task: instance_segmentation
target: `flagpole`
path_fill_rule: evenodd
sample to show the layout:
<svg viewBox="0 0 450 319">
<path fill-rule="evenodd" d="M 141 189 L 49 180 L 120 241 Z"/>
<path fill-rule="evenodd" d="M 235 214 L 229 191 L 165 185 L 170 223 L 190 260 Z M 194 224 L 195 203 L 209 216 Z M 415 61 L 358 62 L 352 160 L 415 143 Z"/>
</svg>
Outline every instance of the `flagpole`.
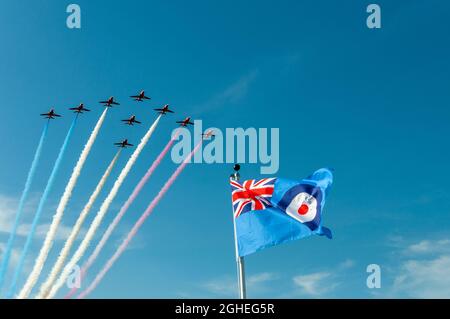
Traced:
<svg viewBox="0 0 450 319">
<path fill-rule="evenodd" d="M 239 295 L 240 299 L 246 299 L 246 289 L 244 263 L 244 257 L 239 256 L 238 250 L 238 246 L 236 230 L 236 226 L 234 214 L 234 210 L 233 213 L 233 218 L 234 234 L 235 250 L 237 267 L 238 283 Z M 239 181 L 240 176 L 238 171 L 240 170 L 240 165 L 235 163 L 234 168 L 235 173 L 231 174 L 230 178 L 235 181 Z"/>
</svg>

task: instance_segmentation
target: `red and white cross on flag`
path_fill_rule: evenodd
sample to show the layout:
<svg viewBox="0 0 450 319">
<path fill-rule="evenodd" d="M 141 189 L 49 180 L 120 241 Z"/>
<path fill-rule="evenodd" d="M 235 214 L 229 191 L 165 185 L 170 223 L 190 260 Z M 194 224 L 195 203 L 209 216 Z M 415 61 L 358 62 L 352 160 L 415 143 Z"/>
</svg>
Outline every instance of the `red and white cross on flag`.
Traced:
<svg viewBox="0 0 450 319">
<path fill-rule="evenodd" d="M 274 185 L 276 178 L 266 178 L 259 180 L 249 180 L 245 181 L 241 184 L 238 182 L 231 179 L 230 183 L 232 190 L 232 201 L 235 218 L 239 217 L 242 214 L 251 211 L 258 210 L 262 210 L 268 207 L 271 207 L 270 199 L 273 193 Z"/>
</svg>

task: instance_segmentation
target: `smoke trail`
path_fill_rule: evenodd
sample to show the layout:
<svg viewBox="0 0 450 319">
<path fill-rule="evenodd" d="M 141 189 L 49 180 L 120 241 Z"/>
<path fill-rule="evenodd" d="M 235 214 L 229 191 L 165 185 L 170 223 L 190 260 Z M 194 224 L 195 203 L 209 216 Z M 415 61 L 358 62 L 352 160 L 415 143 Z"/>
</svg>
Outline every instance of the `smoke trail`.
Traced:
<svg viewBox="0 0 450 319">
<path fill-rule="evenodd" d="M 173 183 L 183 170 L 188 163 L 192 157 L 198 150 L 201 146 L 203 140 L 201 140 L 194 149 L 179 166 L 156 196 L 152 201 L 146 210 L 143 214 L 135 224 L 125 239 L 116 251 L 113 256 L 109 259 L 105 265 L 101 270 L 94 280 L 87 289 L 82 292 L 78 297 L 78 299 L 84 298 L 96 288 L 99 283 L 115 262 L 121 255 L 126 249 L 131 241 L 145 221 Z"/>
<path fill-rule="evenodd" d="M 40 288 L 40 291 L 37 298 L 44 298 L 53 284 L 62 268 L 76 239 L 76 238 L 80 231 L 82 226 L 90 211 L 94 203 L 104 186 L 106 181 L 111 173 L 121 153 L 122 149 L 120 148 L 109 165 L 89 199 L 87 203 L 83 209 L 72 230 L 60 253 L 58 258 L 51 271 L 47 279 Z"/>
<path fill-rule="evenodd" d="M 29 249 L 37 228 L 43 209 L 54 183 L 55 178 L 57 174 L 66 150 L 75 127 L 77 122 L 78 114 L 73 120 L 68 132 L 62 145 L 45 188 L 33 220 L 30 232 L 27 237 L 22 253 L 20 257 L 18 265 L 16 267 L 8 294 L 8 298 L 9 297 L 13 296 L 15 292 L 18 279 L 22 271 L 24 265 L 25 259 L 28 253 Z"/>
<path fill-rule="evenodd" d="M 41 155 L 44 142 L 46 138 L 50 121 L 47 121 L 45 125 L 38 144 L 26 181 L 19 203 L 15 219 L 12 230 L 9 236 L 3 258 L 0 268 L 0 291 L 4 281 L 4 277 L 7 271 L 15 238 L 16 234 L 21 218 L 23 212 L 23 208 L 27 198 L 28 198 L 29 192 L 32 182 L 34 178 L 37 167 Z"/>
<path fill-rule="evenodd" d="M 132 193 L 122 207 L 103 235 L 100 241 L 97 245 L 94 251 L 90 256 L 87 261 L 83 266 L 81 271 L 81 275 L 83 278 L 85 274 L 96 259 L 111 235 L 131 205 L 137 197 L 151 176 L 154 171 L 159 165 L 172 146 L 176 140 L 178 136 L 180 131 L 178 129 L 162 151 L 155 160 L 146 173 L 142 178 L 134 189 Z M 54 291 L 53 294 L 47 296 L 47 298 L 52 298 L 57 291 Z M 71 294 L 76 292 L 77 288 L 73 288 L 73 293 L 71 290 Z M 61 282 L 65 282 L 66 278 L 61 278 Z"/>
<path fill-rule="evenodd" d="M 100 117 L 83 149 L 77 162 L 72 172 L 72 174 L 66 186 L 63 194 L 58 205 L 54 216 L 44 241 L 44 243 L 36 260 L 33 268 L 18 297 L 18 299 L 23 299 L 28 297 L 35 284 L 39 278 L 41 272 L 50 251 L 60 223 L 68 203 L 72 195 L 73 190 L 75 187 L 80 174 L 97 137 L 100 129 L 105 119 L 108 109 L 107 107 L 105 109 Z"/>
<path fill-rule="evenodd" d="M 158 124 L 161 117 L 161 115 L 159 115 L 142 139 L 124 167 L 105 200 L 103 202 L 100 208 L 90 226 L 85 237 L 80 244 L 78 248 L 70 260 L 66 265 L 56 283 L 52 288 L 50 294 L 54 295 L 54 291 L 56 291 L 65 283 L 59 279 L 67 278 L 71 271 L 78 262 L 81 259 L 93 238 L 96 232 L 121 186 L 137 159 L 143 149 L 147 143 Z"/>
</svg>

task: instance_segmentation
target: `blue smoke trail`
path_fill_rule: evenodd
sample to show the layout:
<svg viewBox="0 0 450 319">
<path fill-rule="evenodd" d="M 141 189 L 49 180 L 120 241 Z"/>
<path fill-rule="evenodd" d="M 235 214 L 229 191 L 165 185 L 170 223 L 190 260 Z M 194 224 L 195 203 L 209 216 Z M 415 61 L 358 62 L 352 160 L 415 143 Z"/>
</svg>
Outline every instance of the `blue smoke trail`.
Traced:
<svg viewBox="0 0 450 319">
<path fill-rule="evenodd" d="M 4 282 L 4 277 L 8 269 L 9 262 L 17 230 L 21 220 L 24 205 L 28 197 L 31 185 L 33 181 L 42 151 L 43 146 L 47 135 L 49 124 L 49 120 L 45 125 L 38 144 L 26 181 L 19 203 L 15 219 L 12 230 L 9 236 L 4 254 L 0 268 L 0 291 Z"/>
<path fill-rule="evenodd" d="M 72 123 L 66 136 L 57 158 L 50 176 L 48 180 L 43 194 L 41 198 L 36 212 L 33 220 L 30 232 L 26 240 L 18 265 L 17 265 L 7 297 L 12 297 L 15 293 L 18 279 L 21 273 L 24 266 L 25 259 L 27 255 L 41 216 L 43 208 L 54 183 L 54 180 L 56 176 L 68 145 L 72 134 L 77 122 L 78 114 L 77 114 Z"/>
</svg>

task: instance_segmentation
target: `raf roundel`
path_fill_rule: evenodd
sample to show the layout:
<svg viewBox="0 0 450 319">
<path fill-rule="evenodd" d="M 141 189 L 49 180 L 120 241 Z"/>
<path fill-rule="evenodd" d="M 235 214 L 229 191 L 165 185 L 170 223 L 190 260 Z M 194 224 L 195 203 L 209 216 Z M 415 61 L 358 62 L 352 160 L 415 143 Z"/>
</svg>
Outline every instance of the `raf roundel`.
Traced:
<svg viewBox="0 0 450 319">
<path fill-rule="evenodd" d="M 286 212 L 292 217 L 303 223 L 309 222 L 315 219 L 317 212 L 317 202 L 316 198 L 309 194 L 305 192 L 301 192 L 294 197 L 286 209 Z"/>
<path fill-rule="evenodd" d="M 315 230 L 320 226 L 321 218 L 321 208 L 323 195 L 320 188 L 309 184 L 299 184 L 292 187 L 285 193 L 277 204 L 279 208 L 286 212 L 286 214 L 310 228 L 311 230 Z"/>
</svg>

